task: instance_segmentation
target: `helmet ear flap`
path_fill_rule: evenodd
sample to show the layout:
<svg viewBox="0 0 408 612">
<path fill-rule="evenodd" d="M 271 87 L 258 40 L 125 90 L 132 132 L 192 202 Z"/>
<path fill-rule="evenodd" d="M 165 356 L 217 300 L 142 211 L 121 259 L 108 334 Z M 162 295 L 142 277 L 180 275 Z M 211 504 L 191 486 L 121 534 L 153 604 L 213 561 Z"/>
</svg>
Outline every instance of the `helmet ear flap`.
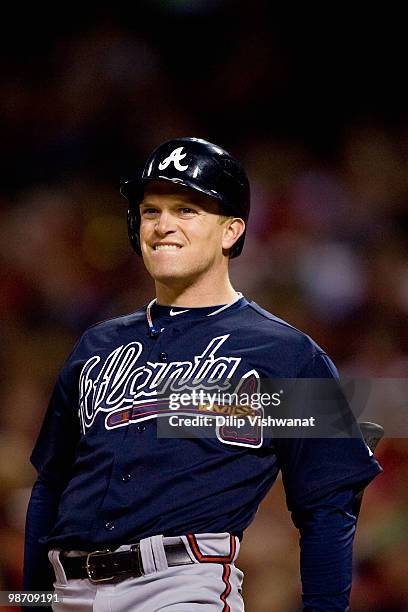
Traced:
<svg viewBox="0 0 408 612">
<path fill-rule="evenodd" d="M 144 186 L 142 181 L 136 181 L 132 180 L 130 181 L 126 181 L 121 185 L 120 192 L 128 200 L 127 220 L 128 236 L 133 250 L 139 255 L 141 255 L 140 238 L 140 212 L 139 205 L 143 199 Z"/>
<path fill-rule="evenodd" d="M 128 234 L 131 245 L 135 252 L 139 255 L 141 255 L 140 238 L 139 231 L 140 233 L 140 217 L 139 206 L 134 201 L 129 203 L 127 215 Z"/>
</svg>

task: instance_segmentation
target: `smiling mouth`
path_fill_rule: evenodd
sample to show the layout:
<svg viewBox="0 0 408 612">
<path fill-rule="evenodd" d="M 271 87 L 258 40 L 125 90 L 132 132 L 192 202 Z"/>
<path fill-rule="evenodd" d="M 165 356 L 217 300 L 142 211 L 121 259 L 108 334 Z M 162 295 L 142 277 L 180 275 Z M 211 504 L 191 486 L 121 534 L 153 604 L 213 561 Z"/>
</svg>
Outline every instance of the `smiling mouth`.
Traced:
<svg viewBox="0 0 408 612">
<path fill-rule="evenodd" d="M 176 250 L 181 248 L 181 246 L 173 244 L 158 244 L 154 246 L 154 250 L 156 251 L 163 250 Z"/>
</svg>

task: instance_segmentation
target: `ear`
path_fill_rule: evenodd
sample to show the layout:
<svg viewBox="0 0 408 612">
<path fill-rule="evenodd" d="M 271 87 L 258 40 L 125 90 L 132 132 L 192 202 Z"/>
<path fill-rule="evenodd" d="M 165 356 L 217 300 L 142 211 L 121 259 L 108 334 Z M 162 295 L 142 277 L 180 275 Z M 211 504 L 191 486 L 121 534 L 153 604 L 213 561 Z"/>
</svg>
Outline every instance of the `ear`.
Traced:
<svg viewBox="0 0 408 612">
<path fill-rule="evenodd" d="M 245 230 L 245 223 L 242 218 L 238 218 L 228 217 L 225 223 L 222 245 L 223 250 L 227 250 L 230 249 L 244 232 Z"/>
</svg>

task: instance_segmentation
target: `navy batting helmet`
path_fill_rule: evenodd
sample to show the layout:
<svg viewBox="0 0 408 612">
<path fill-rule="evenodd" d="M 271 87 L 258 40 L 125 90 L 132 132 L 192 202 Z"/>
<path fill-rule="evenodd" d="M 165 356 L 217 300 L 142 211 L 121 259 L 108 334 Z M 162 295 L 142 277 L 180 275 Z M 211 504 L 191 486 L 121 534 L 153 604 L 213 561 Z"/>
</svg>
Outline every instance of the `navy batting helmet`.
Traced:
<svg viewBox="0 0 408 612">
<path fill-rule="evenodd" d="M 182 185 L 201 192 L 218 200 L 221 206 L 221 213 L 241 218 L 247 223 L 250 207 L 250 192 L 248 179 L 241 165 L 227 152 L 218 146 L 202 139 L 187 137 L 183 137 L 167 141 L 157 147 L 149 157 L 140 175 L 132 179 L 125 181 L 121 187 L 121 193 L 128 199 L 128 230 L 129 238 L 133 248 L 139 255 L 141 254 L 139 234 L 140 224 L 140 216 L 139 205 L 143 198 L 144 188 L 149 181 L 158 180 L 163 180 Z M 245 232 L 230 249 L 230 257 L 236 257 L 241 253 L 245 238 Z"/>
</svg>

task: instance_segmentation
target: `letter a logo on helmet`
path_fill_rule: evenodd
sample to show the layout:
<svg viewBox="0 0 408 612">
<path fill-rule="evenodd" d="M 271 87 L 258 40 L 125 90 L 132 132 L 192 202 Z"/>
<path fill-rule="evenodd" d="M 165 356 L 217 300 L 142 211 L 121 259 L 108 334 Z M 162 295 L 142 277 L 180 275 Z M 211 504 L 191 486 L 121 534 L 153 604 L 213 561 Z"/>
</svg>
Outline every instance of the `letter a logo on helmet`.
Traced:
<svg viewBox="0 0 408 612">
<path fill-rule="evenodd" d="M 170 155 L 161 162 L 160 162 L 158 166 L 159 170 L 163 170 L 167 168 L 172 162 L 175 168 L 179 171 L 184 171 L 188 169 L 188 165 L 181 165 L 180 161 L 186 157 L 186 153 L 182 154 L 183 148 L 185 147 L 179 147 L 174 149 Z"/>
</svg>

